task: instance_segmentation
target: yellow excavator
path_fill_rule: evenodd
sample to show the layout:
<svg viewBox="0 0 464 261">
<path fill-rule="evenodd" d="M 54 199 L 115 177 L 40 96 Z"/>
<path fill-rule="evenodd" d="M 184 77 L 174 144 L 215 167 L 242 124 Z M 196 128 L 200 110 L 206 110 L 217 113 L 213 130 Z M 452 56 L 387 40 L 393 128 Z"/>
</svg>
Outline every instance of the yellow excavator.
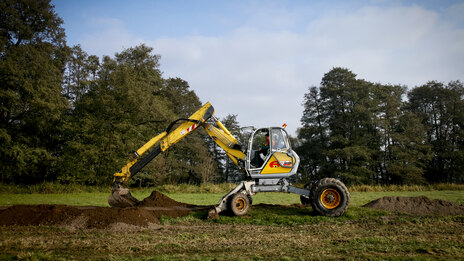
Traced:
<svg viewBox="0 0 464 261">
<path fill-rule="evenodd" d="M 232 162 L 246 174 L 246 178 L 238 186 L 222 197 L 213 210 L 217 214 L 226 211 L 233 215 L 240 216 L 245 215 L 250 208 L 252 201 L 252 196 L 260 192 L 283 192 L 299 194 L 302 205 L 310 205 L 317 213 L 327 216 L 339 216 L 345 213 L 349 205 L 350 195 L 348 190 L 342 182 L 333 178 L 326 178 L 310 182 L 301 188 L 291 185 L 288 180 L 290 176 L 297 174 L 300 159 L 298 155 L 292 150 L 285 127 L 250 128 L 248 143 L 243 151 L 238 141 L 214 115 L 214 107 L 208 102 L 187 119 L 179 119 L 171 123 L 166 130 L 150 140 L 132 154 L 127 164 L 118 172 L 114 174 L 112 193 L 108 199 L 110 206 L 120 208 L 137 206 L 140 202 L 132 196 L 128 189 L 122 186 L 158 155 L 166 150 L 194 131 L 200 128 L 204 128 L 214 142 L 223 149 Z"/>
</svg>

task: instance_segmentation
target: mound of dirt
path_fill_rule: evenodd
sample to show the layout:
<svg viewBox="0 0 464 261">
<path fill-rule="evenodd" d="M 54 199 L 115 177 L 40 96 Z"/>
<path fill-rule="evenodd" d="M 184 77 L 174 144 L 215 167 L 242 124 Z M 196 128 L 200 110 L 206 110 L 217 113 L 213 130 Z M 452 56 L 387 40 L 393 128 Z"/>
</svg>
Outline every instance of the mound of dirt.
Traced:
<svg viewBox="0 0 464 261">
<path fill-rule="evenodd" d="M 141 201 L 141 203 L 137 206 L 142 207 L 176 207 L 174 206 L 183 207 L 192 207 L 195 205 L 191 205 L 179 202 L 176 201 L 157 191 L 153 191 L 150 196 L 149 196 Z"/>
<path fill-rule="evenodd" d="M 382 210 L 399 212 L 413 215 L 422 216 L 437 216 L 460 215 L 464 215 L 464 207 L 456 203 L 437 199 L 430 199 L 424 196 L 418 197 L 405 197 L 388 196 L 372 201 L 362 207 L 367 207 Z"/>
<path fill-rule="evenodd" d="M 31 225 L 35 226 L 40 225 L 52 225 L 63 226 L 73 228 L 96 228 L 121 227 L 121 224 L 126 224 L 130 226 L 146 227 L 152 224 L 158 224 L 159 220 L 162 216 L 175 217 L 187 216 L 191 211 L 208 209 L 209 207 L 204 207 L 186 204 L 178 202 L 154 190 L 151 195 L 143 200 L 138 207 L 124 208 L 94 207 L 96 206 L 81 207 L 62 205 L 16 205 L 11 207 L 0 209 L 0 226 L 4 226 L 19 225 L 23 226 Z"/>
</svg>

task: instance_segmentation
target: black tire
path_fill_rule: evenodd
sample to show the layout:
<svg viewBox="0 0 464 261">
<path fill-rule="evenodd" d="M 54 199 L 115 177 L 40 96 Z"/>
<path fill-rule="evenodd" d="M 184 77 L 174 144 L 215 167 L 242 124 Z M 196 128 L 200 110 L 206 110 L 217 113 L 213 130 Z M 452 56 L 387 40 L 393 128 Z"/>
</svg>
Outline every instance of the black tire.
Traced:
<svg viewBox="0 0 464 261">
<path fill-rule="evenodd" d="M 249 200 L 249 205 L 251 206 L 253 204 L 253 200 L 251 195 L 249 194 L 247 194 L 247 196 Z"/>
<path fill-rule="evenodd" d="M 248 195 L 244 193 L 238 192 L 231 197 L 228 203 L 228 209 L 231 215 L 240 216 L 241 216 L 245 215 L 248 211 L 251 205 L 250 202 L 249 197 Z"/>
<path fill-rule="evenodd" d="M 302 205 L 307 206 L 311 204 L 311 200 L 310 197 L 306 196 L 300 195 L 300 201 Z M 307 183 L 304 187 L 304 189 L 311 191 L 311 188 L 313 184 L 314 183 L 311 182 Z"/>
<path fill-rule="evenodd" d="M 344 184 L 340 181 L 336 179 L 330 178 L 325 178 L 320 180 L 312 187 L 311 192 L 311 204 L 314 210 L 318 213 L 325 216 L 335 217 L 343 215 L 347 211 L 350 199 L 350 195 L 348 190 Z"/>
</svg>

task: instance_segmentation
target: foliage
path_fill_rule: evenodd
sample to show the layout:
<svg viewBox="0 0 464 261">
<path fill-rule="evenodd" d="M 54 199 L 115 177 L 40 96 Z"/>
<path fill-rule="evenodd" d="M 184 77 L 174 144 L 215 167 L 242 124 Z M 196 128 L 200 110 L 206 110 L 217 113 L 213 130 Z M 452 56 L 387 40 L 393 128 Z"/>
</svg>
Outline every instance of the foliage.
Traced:
<svg viewBox="0 0 464 261">
<path fill-rule="evenodd" d="M 175 119 L 188 117 L 203 104 L 185 80 L 178 78 L 163 79 L 159 67 L 160 56 L 153 53 L 153 49 L 144 45 L 126 49 L 113 58 L 106 56 L 102 59 L 84 52 L 79 45 L 69 48 L 64 41 L 63 21 L 56 15 L 49 1 L 22 1 L 2 1 L 1 6 L 1 42 L 0 73 L 6 77 L 1 77 L 0 105 L 0 141 L 2 145 L 0 151 L 1 183 L 34 184 L 39 182 L 56 181 L 65 184 L 79 184 L 96 185 L 109 184 L 113 173 L 123 165 L 130 154 L 155 135 L 161 132 Z M 184 142 L 147 166 L 132 182 L 142 186 L 181 182 L 196 183 L 217 181 L 215 171 L 217 164 L 212 157 L 204 134 L 192 134 Z"/>
<path fill-rule="evenodd" d="M 224 174 L 223 179 L 226 182 L 238 182 L 243 180 L 243 174 L 241 170 L 235 165 L 225 153 L 225 152 L 216 145 L 215 145 L 221 156 L 221 160 L 223 163 Z M 225 127 L 230 131 L 233 136 L 237 138 L 238 142 L 241 146 L 242 150 L 244 150 L 244 147 L 248 142 L 242 135 L 239 123 L 237 120 L 237 115 L 228 114 L 225 118 L 221 120 Z"/>
<path fill-rule="evenodd" d="M 94 73 L 84 73 L 86 80 L 88 87 L 79 87 L 79 95 L 70 95 L 75 108 L 69 112 L 66 128 L 66 145 L 63 150 L 59 180 L 60 182 L 92 184 L 108 184 L 113 172 L 124 164 L 128 154 L 136 150 L 152 137 L 161 132 L 175 119 L 188 117 L 201 106 L 200 100 L 189 87 L 188 83 L 179 78 L 163 79 L 159 70 L 159 55 L 152 55 L 152 48 L 142 45 L 116 54 L 116 58 L 104 57 L 103 61 Z M 145 167 L 133 180 L 138 186 L 151 186 L 166 183 L 186 182 L 191 183 L 210 182 L 215 180 L 213 171 L 208 171 L 207 167 L 214 166 L 204 137 L 200 134 L 194 134 L 187 137 L 184 142 L 160 156 L 151 164 Z M 76 47 L 84 62 L 82 66 L 88 68 L 97 63 Z M 76 67 L 71 63 L 69 69 L 71 75 L 76 75 L 73 71 Z"/>
<path fill-rule="evenodd" d="M 327 176 L 332 176 L 343 179 L 347 184 L 424 184 L 428 182 L 462 182 L 463 156 L 462 152 L 463 116 L 463 85 L 459 82 L 451 82 L 446 88 L 441 84 L 432 82 L 412 90 L 408 94 L 410 101 L 405 103 L 406 88 L 398 85 L 386 85 L 371 83 L 361 79 L 357 79 L 355 74 L 344 68 L 334 68 L 323 76 L 320 87 L 310 87 L 304 98 L 304 112 L 301 119 L 302 125 L 298 135 L 299 141 L 297 149 L 301 157 L 304 180 L 316 179 Z"/>
<path fill-rule="evenodd" d="M 55 179 L 55 174 L 53 170 L 57 162 L 56 154 L 60 144 L 59 128 L 62 123 L 61 117 L 69 105 L 61 94 L 62 73 L 68 52 L 64 37 L 64 30 L 61 26 L 63 22 L 57 15 L 48 1 L 20 0 L 22 1 L 1 1 L 0 6 L 0 16 L 2 17 L 0 25 L 0 75 L 0 132 L 0 165 L 2 182 L 31 183 Z"/>
<path fill-rule="evenodd" d="M 160 70 L 160 58 L 150 46 L 140 45 L 126 49 L 112 57 L 89 55 L 78 45 L 70 48 L 66 45 L 62 19 L 55 12 L 50 0 L 5 0 L 0 3 L 0 127 L 0 184 L 33 184 L 53 182 L 65 184 L 103 185 L 111 182 L 112 174 L 124 164 L 130 154 L 155 135 L 161 132 L 174 120 L 188 117 L 201 106 L 202 102 L 186 81 L 179 78 L 164 79 Z M 428 183 L 464 183 L 464 86 L 459 80 L 446 84 L 432 81 L 408 91 L 405 86 L 374 83 L 361 79 L 347 68 L 334 68 L 323 76 L 320 86 L 311 86 L 304 97 L 304 109 L 298 137 L 290 139 L 301 159 L 300 170 L 301 182 L 328 177 L 339 178 L 352 185 L 371 184 L 424 185 Z M 242 174 L 208 136 L 200 131 L 192 134 L 148 165 L 131 180 L 131 185 L 140 187 L 182 183 L 195 184 L 242 180 Z M 221 121 L 244 146 L 247 142 L 240 132 L 237 115 L 228 115 Z"/>
<path fill-rule="evenodd" d="M 446 86 L 442 83 L 435 82 L 431 81 L 424 85 L 413 89 L 409 94 L 408 110 L 418 116 L 425 128 L 427 140 L 427 143 L 432 147 L 433 155 L 430 163 L 426 167 L 425 177 L 431 182 L 457 182 L 462 183 L 464 180 L 464 141 L 463 137 L 464 131 L 464 86 L 460 81 L 451 82 Z"/>
</svg>

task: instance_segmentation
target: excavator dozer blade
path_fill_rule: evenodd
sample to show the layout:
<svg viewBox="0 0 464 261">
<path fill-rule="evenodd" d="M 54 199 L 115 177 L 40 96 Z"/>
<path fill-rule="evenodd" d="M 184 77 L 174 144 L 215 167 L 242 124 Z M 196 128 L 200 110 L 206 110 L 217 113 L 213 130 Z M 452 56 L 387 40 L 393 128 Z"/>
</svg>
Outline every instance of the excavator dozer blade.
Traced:
<svg viewBox="0 0 464 261">
<path fill-rule="evenodd" d="M 124 208 L 137 206 L 137 205 L 141 202 L 134 197 L 133 197 L 127 188 L 116 188 L 118 189 L 113 189 L 113 190 L 112 194 L 108 197 L 108 202 L 111 207 L 120 208 Z"/>
</svg>

